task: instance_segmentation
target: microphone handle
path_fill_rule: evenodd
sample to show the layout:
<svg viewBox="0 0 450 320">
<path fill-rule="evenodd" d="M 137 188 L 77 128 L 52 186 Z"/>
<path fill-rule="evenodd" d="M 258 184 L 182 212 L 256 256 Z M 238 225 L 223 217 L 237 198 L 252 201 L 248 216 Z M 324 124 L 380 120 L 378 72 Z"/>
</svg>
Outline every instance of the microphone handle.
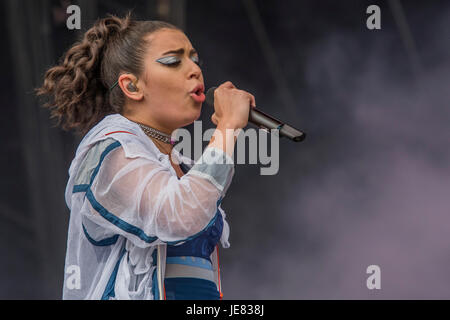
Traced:
<svg viewBox="0 0 450 320">
<path fill-rule="evenodd" d="M 306 135 L 305 133 L 289 125 L 284 123 L 277 119 L 255 108 L 251 107 L 249 114 L 249 122 L 250 122 L 261 128 L 269 130 L 272 129 L 279 129 L 280 137 L 286 137 L 296 142 L 304 141 Z"/>
<path fill-rule="evenodd" d="M 249 122 L 253 124 L 270 132 L 270 129 L 279 129 L 279 133 L 280 137 L 286 137 L 296 142 L 304 141 L 306 135 L 305 133 L 289 125 L 284 123 L 261 111 L 255 108 L 250 107 L 249 116 Z M 214 108 L 214 91 L 217 87 L 211 87 L 206 94 L 206 102 Z"/>
</svg>

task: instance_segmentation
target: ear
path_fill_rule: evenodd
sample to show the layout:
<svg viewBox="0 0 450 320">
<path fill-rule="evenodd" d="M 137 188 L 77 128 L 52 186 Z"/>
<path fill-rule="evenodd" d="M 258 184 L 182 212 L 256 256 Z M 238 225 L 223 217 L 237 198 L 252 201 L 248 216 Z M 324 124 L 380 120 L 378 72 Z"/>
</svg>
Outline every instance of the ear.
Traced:
<svg viewBox="0 0 450 320">
<path fill-rule="evenodd" d="M 133 74 L 127 73 L 119 76 L 118 80 L 118 84 L 125 95 L 127 97 L 133 100 L 138 101 L 142 100 L 144 96 L 138 80 Z M 136 90 L 130 90 L 130 84 L 136 88 Z"/>
</svg>

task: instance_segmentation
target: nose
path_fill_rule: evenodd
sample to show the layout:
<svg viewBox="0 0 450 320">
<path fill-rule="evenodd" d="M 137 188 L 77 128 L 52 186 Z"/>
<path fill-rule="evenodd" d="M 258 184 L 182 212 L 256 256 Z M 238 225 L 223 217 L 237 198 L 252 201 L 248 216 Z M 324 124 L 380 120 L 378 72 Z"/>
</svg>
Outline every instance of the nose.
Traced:
<svg viewBox="0 0 450 320">
<path fill-rule="evenodd" d="M 195 62 L 191 61 L 191 64 L 192 66 L 189 72 L 189 79 L 194 78 L 200 78 L 201 74 L 202 76 L 202 71 L 201 69 Z"/>
</svg>

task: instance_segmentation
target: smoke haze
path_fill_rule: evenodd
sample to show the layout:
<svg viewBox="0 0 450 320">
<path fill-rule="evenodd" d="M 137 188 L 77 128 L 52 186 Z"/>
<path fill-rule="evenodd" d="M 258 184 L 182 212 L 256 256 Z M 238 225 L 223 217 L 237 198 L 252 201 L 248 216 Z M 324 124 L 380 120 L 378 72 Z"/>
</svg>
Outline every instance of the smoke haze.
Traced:
<svg viewBox="0 0 450 320">
<path fill-rule="evenodd" d="M 375 35 L 368 32 L 335 32 L 323 38 L 310 48 L 305 56 L 303 96 L 297 99 L 317 108 L 307 116 L 314 117 L 305 143 L 280 152 L 294 168 L 296 159 L 300 159 L 298 171 L 280 168 L 279 176 L 286 180 L 284 188 L 271 190 L 285 196 L 273 212 L 274 217 L 266 217 L 272 226 L 260 231 L 257 242 L 243 237 L 245 227 L 254 233 L 255 223 L 245 226 L 239 225 L 241 212 L 235 207 L 237 225 L 231 226 L 243 233 L 240 239 L 231 244 L 241 247 L 224 268 L 224 289 L 229 298 L 301 299 L 415 299 L 450 298 L 450 212 L 449 89 L 450 71 L 448 38 L 450 13 L 448 8 L 422 28 L 419 39 L 420 56 L 427 58 L 423 74 L 415 75 L 408 69 L 407 56 L 393 29 Z M 381 269 L 381 290 L 369 290 L 366 286 L 368 265 L 378 265 Z M 262 204 L 251 210 L 255 220 L 270 198 L 261 197 Z M 301 170 L 302 163 L 312 171 Z M 291 65 L 295 61 L 282 61 Z"/>
</svg>

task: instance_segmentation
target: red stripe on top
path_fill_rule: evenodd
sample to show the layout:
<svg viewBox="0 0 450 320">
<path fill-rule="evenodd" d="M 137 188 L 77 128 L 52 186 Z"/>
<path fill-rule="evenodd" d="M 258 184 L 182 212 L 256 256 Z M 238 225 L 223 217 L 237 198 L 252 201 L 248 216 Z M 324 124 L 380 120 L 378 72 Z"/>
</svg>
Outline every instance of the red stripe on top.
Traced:
<svg viewBox="0 0 450 320">
<path fill-rule="evenodd" d="M 126 131 L 115 131 L 105 134 L 105 136 L 115 133 L 127 133 L 135 135 L 136 134 Z"/>
</svg>

